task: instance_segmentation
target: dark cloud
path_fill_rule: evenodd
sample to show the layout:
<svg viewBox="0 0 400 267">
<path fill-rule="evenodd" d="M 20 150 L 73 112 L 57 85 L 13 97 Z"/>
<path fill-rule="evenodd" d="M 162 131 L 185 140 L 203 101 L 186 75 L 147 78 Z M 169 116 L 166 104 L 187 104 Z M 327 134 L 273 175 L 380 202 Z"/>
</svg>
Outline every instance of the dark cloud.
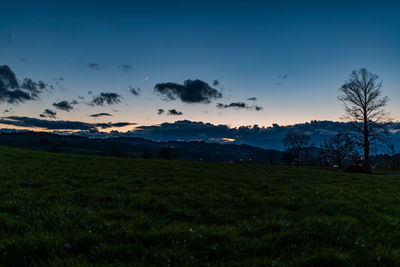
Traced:
<svg viewBox="0 0 400 267">
<path fill-rule="evenodd" d="M 88 65 L 91 69 L 98 70 L 100 69 L 100 65 L 97 63 L 89 63 Z"/>
<path fill-rule="evenodd" d="M 27 78 L 25 78 L 22 83 L 21 85 L 21 89 L 25 89 L 26 91 L 30 92 L 31 96 L 35 97 L 33 98 L 38 98 L 39 94 L 45 89 L 47 88 L 47 84 L 46 84 L 42 81 L 40 81 L 36 82 L 31 79 Z"/>
<path fill-rule="evenodd" d="M 157 114 L 160 115 L 164 113 L 164 109 L 158 109 L 158 110 Z"/>
<path fill-rule="evenodd" d="M 56 112 L 53 111 L 49 109 L 45 109 L 45 110 L 41 115 L 40 113 L 40 117 L 56 118 Z"/>
<path fill-rule="evenodd" d="M 214 80 L 213 82 L 213 86 L 218 86 L 220 84 L 218 80 Z"/>
<path fill-rule="evenodd" d="M 218 108 L 235 108 L 240 109 L 245 108 L 248 106 L 245 103 L 241 102 L 233 102 L 229 104 L 225 104 L 219 103 L 217 105 Z"/>
<path fill-rule="evenodd" d="M 96 131 L 98 128 L 103 129 L 128 126 L 131 125 L 135 125 L 135 123 L 122 122 L 112 123 L 100 123 L 94 124 L 77 121 L 48 120 L 26 117 L 13 116 L 4 117 L 0 118 L 0 124 L 4 124 L 9 125 L 22 127 L 37 128 L 43 128 L 49 130 L 75 130 Z"/>
<path fill-rule="evenodd" d="M 91 117 L 99 117 L 110 116 L 114 116 L 108 113 L 97 113 L 95 114 L 88 115 Z"/>
<path fill-rule="evenodd" d="M 178 111 L 175 109 L 172 109 L 168 110 L 168 115 L 183 115 L 183 113 L 179 111 Z"/>
<path fill-rule="evenodd" d="M 42 81 L 36 82 L 31 79 L 27 78 L 24 79 L 21 85 L 17 80 L 16 76 L 9 66 L 5 65 L 0 66 L 0 101 L 9 103 L 14 104 L 22 103 L 29 100 L 35 100 L 39 99 L 39 95 L 47 88 L 47 84 Z"/>
<path fill-rule="evenodd" d="M 128 72 L 134 68 L 129 64 L 122 64 L 120 67 L 124 72 Z"/>
<path fill-rule="evenodd" d="M 241 109 L 254 110 L 259 111 L 263 109 L 262 107 L 258 106 L 248 106 L 246 103 L 242 102 L 233 102 L 229 104 L 225 104 L 219 103 L 217 104 L 217 108 L 224 109 L 228 108 Z"/>
<path fill-rule="evenodd" d="M 0 119 L 0 124 L 4 124 L 23 127 L 27 127 L 44 128 L 50 130 L 59 130 L 63 129 L 74 130 L 85 130 L 96 129 L 92 124 L 76 121 L 60 121 L 39 119 L 27 117 L 11 116 L 7 116 L 9 117 L 4 117 Z"/>
<path fill-rule="evenodd" d="M 183 85 L 175 83 L 170 82 L 166 83 L 160 83 L 155 85 L 155 92 L 159 93 L 165 97 L 165 100 L 176 100 L 177 98 L 186 103 L 202 103 L 206 104 L 210 103 L 212 99 L 222 98 L 222 93 L 215 89 L 210 86 L 205 82 L 197 79 L 198 80 L 186 80 Z"/>
<path fill-rule="evenodd" d="M 102 106 L 105 104 L 111 105 L 115 104 L 119 104 L 121 102 L 122 96 L 118 94 L 114 93 L 99 93 L 101 94 L 97 96 L 93 98 L 93 99 L 89 104 L 93 106 Z"/>
<path fill-rule="evenodd" d="M 100 123 L 94 124 L 94 126 L 100 128 L 105 129 L 109 128 L 122 127 L 133 125 L 136 125 L 136 123 L 120 122 L 114 123 L 108 122 L 110 123 Z"/>
<path fill-rule="evenodd" d="M 136 96 L 140 95 L 141 91 L 141 89 L 139 88 L 135 88 L 131 86 L 128 87 L 130 88 L 129 91 L 130 93 Z"/>
<path fill-rule="evenodd" d="M 246 99 L 249 101 L 257 101 L 257 98 L 255 97 L 251 97 Z"/>
<path fill-rule="evenodd" d="M 5 65 L 1 66 L 0 67 L 0 83 L 1 89 L 19 89 L 20 87 L 17 79 L 16 76 L 9 66 Z"/>
<path fill-rule="evenodd" d="M 346 130 L 347 124 L 342 122 L 322 121 L 317 121 L 287 126 L 280 126 L 275 124 L 270 127 L 260 127 L 257 125 L 232 128 L 226 125 L 215 125 L 208 123 L 188 121 L 189 120 L 182 120 L 171 123 L 163 123 L 158 125 L 148 126 L 142 126 L 136 127 L 134 131 L 125 134 L 124 136 L 129 136 L 149 139 L 159 141 L 181 140 L 185 141 L 200 140 L 208 142 L 217 142 L 226 138 L 233 139 L 235 144 L 244 144 L 256 146 L 269 149 L 276 149 L 281 150 L 285 149 L 282 141 L 288 131 L 295 130 L 306 132 L 312 137 L 312 141 L 317 146 L 328 137 L 333 136 L 339 132 Z M 400 122 L 397 127 L 400 128 Z M 400 133 L 398 141 L 400 142 Z"/>
<path fill-rule="evenodd" d="M 71 101 L 73 102 L 64 101 L 66 100 L 62 101 L 61 101 L 57 103 L 53 103 L 53 106 L 58 109 L 69 112 L 70 110 L 74 109 L 73 105 L 77 104 L 77 101 L 75 100 Z"/>
</svg>

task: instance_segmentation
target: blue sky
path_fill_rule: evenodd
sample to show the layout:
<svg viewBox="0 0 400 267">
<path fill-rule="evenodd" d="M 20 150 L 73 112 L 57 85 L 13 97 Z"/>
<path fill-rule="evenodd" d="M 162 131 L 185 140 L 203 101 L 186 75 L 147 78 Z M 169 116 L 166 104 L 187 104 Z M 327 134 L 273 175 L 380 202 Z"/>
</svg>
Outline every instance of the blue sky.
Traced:
<svg viewBox="0 0 400 267">
<path fill-rule="evenodd" d="M 103 92 L 116 92 L 124 97 L 119 105 L 93 106 L 80 103 L 69 112 L 57 111 L 57 119 L 93 122 L 110 121 L 127 121 L 145 125 L 155 124 L 183 119 L 235 126 L 256 124 L 266 126 L 273 123 L 290 124 L 315 120 L 339 120 L 344 111 L 337 99 L 338 89 L 354 69 L 365 67 L 378 74 L 384 80 L 383 91 L 390 99 L 388 110 L 396 121 L 400 118 L 400 87 L 400 35 L 399 2 L 393 1 L 19 1 L 1 1 L 2 13 L 0 20 L 0 65 L 9 65 L 19 79 L 26 77 L 55 84 L 55 79 L 62 77 L 63 81 L 53 90 L 42 93 L 40 101 L 29 101 L 15 106 L 2 103 L 4 109 L 12 109 L 12 115 L 38 117 L 46 107 L 54 110 L 53 103 L 64 100 L 72 101 L 83 95 L 88 102 L 93 95 Z M 154 84 L 167 82 L 182 83 L 187 79 L 199 79 L 210 84 L 216 79 L 221 83 L 215 88 L 223 93 L 224 98 L 214 100 L 209 104 L 164 101 L 161 96 L 154 93 Z M 216 103 L 228 104 L 232 102 L 242 102 L 263 107 L 262 111 L 227 109 L 217 109 Z M 175 109 L 182 112 L 182 116 L 157 115 L 159 107 L 166 110 Z M 87 115 L 106 111 L 114 116 L 105 118 L 92 118 Z M 142 89 L 138 97 L 129 93 L 129 86 Z M 91 63 L 99 64 L 97 71 L 87 66 Z M 127 63 L 133 68 L 125 71 L 120 67 Z M 257 102 L 245 101 L 250 97 L 257 97 Z"/>
</svg>

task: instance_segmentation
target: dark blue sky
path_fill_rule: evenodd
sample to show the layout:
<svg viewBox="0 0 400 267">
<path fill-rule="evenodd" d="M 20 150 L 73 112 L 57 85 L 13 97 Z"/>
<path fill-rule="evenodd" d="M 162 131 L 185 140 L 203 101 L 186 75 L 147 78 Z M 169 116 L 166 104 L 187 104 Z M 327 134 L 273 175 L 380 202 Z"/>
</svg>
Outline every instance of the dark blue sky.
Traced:
<svg viewBox="0 0 400 267">
<path fill-rule="evenodd" d="M 19 1 L 1 1 L 0 34 L 0 65 L 9 65 L 18 78 L 28 77 L 54 84 L 56 89 L 43 94 L 40 101 L 33 101 L 15 106 L 3 104 L 4 109 L 12 110 L 13 115 L 39 117 L 45 108 L 54 109 L 52 103 L 64 100 L 72 101 L 83 95 L 86 101 L 102 92 L 115 92 L 123 96 L 120 104 L 100 106 L 90 106 L 80 102 L 69 112 L 57 111 L 57 118 L 65 120 L 98 121 L 128 121 L 146 125 L 181 119 L 227 124 L 233 126 L 255 124 L 268 126 L 273 123 L 288 124 L 313 120 L 338 120 L 343 113 L 341 104 L 336 99 L 339 87 L 354 69 L 365 67 L 381 76 L 384 81 L 382 90 L 391 99 L 388 109 L 395 120 L 400 119 L 400 110 L 397 105 L 400 101 L 400 6 L 398 1 Z M 214 87 L 223 93 L 223 98 L 214 100 L 209 104 L 184 103 L 180 101 L 163 101 L 161 96 L 154 93 L 154 84 L 167 82 L 182 83 L 187 79 L 199 79 L 210 84 L 216 79 L 221 83 Z M 218 109 L 216 103 L 228 104 L 232 102 L 244 102 L 250 106 L 261 106 L 264 110 L 226 108 Z M 175 109 L 184 113 L 179 116 L 156 113 L 159 108 L 166 110 Z M 114 117 L 92 118 L 87 115 L 101 112 L 111 113 Z M 142 89 L 137 97 L 129 93 L 129 86 Z M 90 63 L 98 64 L 98 69 L 89 68 Z M 250 97 L 256 97 L 257 101 L 246 101 Z M 124 72 L 122 65 L 130 65 Z M 55 82 L 61 76 L 64 81 Z"/>
</svg>

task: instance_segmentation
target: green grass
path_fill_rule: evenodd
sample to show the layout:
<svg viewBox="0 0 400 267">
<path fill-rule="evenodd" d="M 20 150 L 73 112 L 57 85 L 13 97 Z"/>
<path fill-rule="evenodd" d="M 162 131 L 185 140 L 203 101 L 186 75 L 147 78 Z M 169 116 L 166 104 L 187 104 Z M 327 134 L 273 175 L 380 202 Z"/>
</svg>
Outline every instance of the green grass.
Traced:
<svg viewBox="0 0 400 267">
<path fill-rule="evenodd" d="M 270 266 L 380 266 L 396 266 L 400 261 L 400 178 L 380 175 L 351 174 L 324 169 L 293 167 L 276 167 L 257 165 L 130 159 L 55 154 L 0 147 L 0 265 L 16 266 L 39 265 L 62 266 L 120 265 L 139 266 L 191 266 L 195 265 Z"/>
</svg>

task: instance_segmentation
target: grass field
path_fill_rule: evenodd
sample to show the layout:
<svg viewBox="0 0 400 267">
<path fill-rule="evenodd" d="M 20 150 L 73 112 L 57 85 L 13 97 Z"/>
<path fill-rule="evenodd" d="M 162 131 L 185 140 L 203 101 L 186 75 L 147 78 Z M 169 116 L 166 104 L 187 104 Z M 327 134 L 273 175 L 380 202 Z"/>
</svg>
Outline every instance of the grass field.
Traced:
<svg viewBox="0 0 400 267">
<path fill-rule="evenodd" d="M 0 146 L 0 265 L 19 266 L 36 265 L 64 266 L 119 265 L 140 266 L 145 265 L 182 266 L 205 265 L 262 266 L 355 266 L 394 266 L 400 262 L 400 178 L 378 175 L 349 174 L 337 171 L 312 168 L 276 167 L 257 165 L 130 159 L 67 155 L 27 151 Z"/>
</svg>

